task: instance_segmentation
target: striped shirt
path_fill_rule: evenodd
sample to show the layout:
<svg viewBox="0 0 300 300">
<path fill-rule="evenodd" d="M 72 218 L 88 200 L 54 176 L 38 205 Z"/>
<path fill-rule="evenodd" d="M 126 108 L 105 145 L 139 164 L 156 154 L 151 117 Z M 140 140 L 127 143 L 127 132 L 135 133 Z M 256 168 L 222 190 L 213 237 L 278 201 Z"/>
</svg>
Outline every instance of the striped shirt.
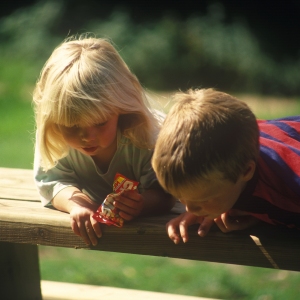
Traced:
<svg viewBox="0 0 300 300">
<path fill-rule="evenodd" d="M 260 131 L 260 155 L 254 177 L 248 182 L 247 186 L 235 204 L 233 208 L 249 212 L 254 216 L 263 221 L 276 225 L 280 225 L 292 228 L 300 229 L 300 116 L 295 116 L 272 120 L 258 120 L 258 124 Z"/>
</svg>

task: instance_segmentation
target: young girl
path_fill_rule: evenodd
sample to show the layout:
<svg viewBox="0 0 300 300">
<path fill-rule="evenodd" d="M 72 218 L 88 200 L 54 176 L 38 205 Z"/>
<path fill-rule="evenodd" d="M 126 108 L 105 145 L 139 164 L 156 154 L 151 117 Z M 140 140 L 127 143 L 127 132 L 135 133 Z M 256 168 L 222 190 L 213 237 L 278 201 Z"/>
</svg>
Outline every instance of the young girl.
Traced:
<svg viewBox="0 0 300 300">
<path fill-rule="evenodd" d="M 68 39 L 55 49 L 43 69 L 35 88 L 33 97 L 37 129 L 35 159 L 34 165 L 35 181 L 44 206 L 52 205 L 59 210 L 70 213 L 71 226 L 74 233 L 82 237 L 86 244 L 97 245 L 97 238 L 101 237 L 100 225 L 92 216 L 107 195 L 112 192 L 114 176 L 118 172 L 130 179 L 140 183 L 137 191 L 127 191 L 115 199 L 115 207 L 119 209 L 121 218 L 128 221 L 140 215 L 153 212 L 160 213 L 167 211 L 173 206 L 174 200 L 159 185 L 151 165 L 151 158 L 159 127 L 159 118 L 149 109 L 144 92 L 137 78 L 131 72 L 116 50 L 107 40 L 80 36 L 82 37 Z"/>
</svg>

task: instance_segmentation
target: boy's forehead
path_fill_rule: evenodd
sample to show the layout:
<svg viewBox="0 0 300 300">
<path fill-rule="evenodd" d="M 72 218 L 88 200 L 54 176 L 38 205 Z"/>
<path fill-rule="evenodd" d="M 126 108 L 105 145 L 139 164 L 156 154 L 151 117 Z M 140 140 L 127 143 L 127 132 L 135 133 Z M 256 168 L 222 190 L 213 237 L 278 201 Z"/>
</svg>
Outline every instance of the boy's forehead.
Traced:
<svg viewBox="0 0 300 300">
<path fill-rule="evenodd" d="M 193 184 L 184 186 L 179 188 L 175 196 L 180 199 L 188 199 L 193 200 L 209 198 L 219 194 L 221 192 L 222 192 L 228 188 L 231 183 L 227 180 L 222 179 L 219 175 L 214 174 L 214 176 L 210 176 L 209 179 L 203 179 L 195 181 Z"/>
<path fill-rule="evenodd" d="M 177 196 L 180 199 L 184 199 L 195 200 L 202 199 L 210 197 L 217 192 L 221 188 L 214 182 L 199 182 L 199 184 L 195 184 L 192 186 L 181 188 Z"/>
</svg>

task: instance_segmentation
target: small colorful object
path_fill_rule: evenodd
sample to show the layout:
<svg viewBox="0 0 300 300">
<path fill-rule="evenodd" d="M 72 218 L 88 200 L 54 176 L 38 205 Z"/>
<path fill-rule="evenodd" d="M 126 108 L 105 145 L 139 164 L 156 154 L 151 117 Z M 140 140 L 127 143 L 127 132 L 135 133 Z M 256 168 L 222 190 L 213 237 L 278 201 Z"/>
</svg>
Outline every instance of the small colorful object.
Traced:
<svg viewBox="0 0 300 300">
<path fill-rule="evenodd" d="M 134 190 L 138 187 L 139 182 L 134 181 L 127 178 L 119 173 L 118 172 L 115 176 L 113 184 L 113 189 L 114 193 L 109 194 L 102 203 L 92 217 L 99 222 L 109 225 L 113 225 L 118 227 L 122 227 L 124 222 L 123 218 L 119 217 L 119 210 L 114 205 L 114 198 L 119 195 L 123 193 L 123 191 L 128 190 Z"/>
</svg>

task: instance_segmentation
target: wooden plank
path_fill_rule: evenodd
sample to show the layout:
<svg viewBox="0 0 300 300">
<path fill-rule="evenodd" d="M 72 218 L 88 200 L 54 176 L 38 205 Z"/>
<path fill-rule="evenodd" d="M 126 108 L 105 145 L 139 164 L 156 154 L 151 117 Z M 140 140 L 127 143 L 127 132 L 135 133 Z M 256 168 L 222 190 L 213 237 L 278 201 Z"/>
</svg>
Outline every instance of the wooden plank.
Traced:
<svg viewBox="0 0 300 300">
<path fill-rule="evenodd" d="M 299 235 L 285 230 L 283 231 L 267 225 L 253 228 L 247 232 L 235 232 L 223 235 L 215 226 L 207 237 L 201 238 L 197 236 L 195 227 L 190 229 L 190 239 L 188 243 L 175 245 L 168 239 L 165 229 L 165 223 L 177 214 L 175 212 L 161 216 L 145 217 L 128 223 L 122 228 L 102 226 L 103 236 L 96 247 L 89 247 L 84 244 L 81 239 L 72 232 L 69 223 L 69 215 L 52 209 L 41 207 L 40 203 L 8 200 L 0 200 L 0 240 L 8 242 L 38 244 L 44 245 L 96 250 L 171 257 L 226 263 L 272 268 L 276 267 L 272 263 L 256 244 L 250 236 L 256 236 L 279 268 L 299 271 L 298 255 L 300 248 L 300 242 Z"/>
<path fill-rule="evenodd" d="M 36 245 L 29 245 L 25 244 L 21 245 L 9 243 L 0 242 L 0 262 L 1 278 L 0 283 L 1 299 L 37 300 L 42 299 L 40 284 L 40 278 L 38 258 L 38 250 Z"/>
<path fill-rule="evenodd" d="M 6 168 L 0 168 L 0 198 L 13 199 L 35 201 L 39 201 L 39 196 L 34 184 L 33 175 L 33 171 L 31 170 L 20 169 Z"/>
<path fill-rule="evenodd" d="M 190 239 L 188 243 L 175 245 L 168 239 L 165 228 L 167 221 L 174 217 L 184 209 L 180 203 L 168 214 L 161 216 L 143 217 L 128 223 L 122 228 L 102 226 L 103 236 L 96 247 L 87 247 L 80 238 L 73 233 L 70 227 L 68 214 L 51 209 L 42 207 L 39 201 L 10 200 L 19 197 L 20 191 L 25 190 L 35 191 L 32 179 L 32 170 L 0 169 L 2 188 L 9 188 L 13 191 L 11 197 L 7 197 L 2 194 L 3 190 L 0 189 L 0 241 L 16 243 L 24 243 L 87 249 L 159 256 L 164 256 L 224 263 L 237 264 L 270 268 L 277 268 L 300 271 L 300 263 L 298 257 L 300 250 L 300 233 L 287 230 L 282 230 L 267 224 L 252 228 L 247 231 L 242 231 L 225 234 L 221 233 L 219 229 L 213 227 L 207 237 L 201 238 L 196 235 L 196 227 L 190 228 Z M 18 192 L 13 193 L 20 182 L 20 187 Z M 25 198 L 32 199 L 24 191 Z M 23 182 L 22 176 L 26 177 Z"/>
</svg>

